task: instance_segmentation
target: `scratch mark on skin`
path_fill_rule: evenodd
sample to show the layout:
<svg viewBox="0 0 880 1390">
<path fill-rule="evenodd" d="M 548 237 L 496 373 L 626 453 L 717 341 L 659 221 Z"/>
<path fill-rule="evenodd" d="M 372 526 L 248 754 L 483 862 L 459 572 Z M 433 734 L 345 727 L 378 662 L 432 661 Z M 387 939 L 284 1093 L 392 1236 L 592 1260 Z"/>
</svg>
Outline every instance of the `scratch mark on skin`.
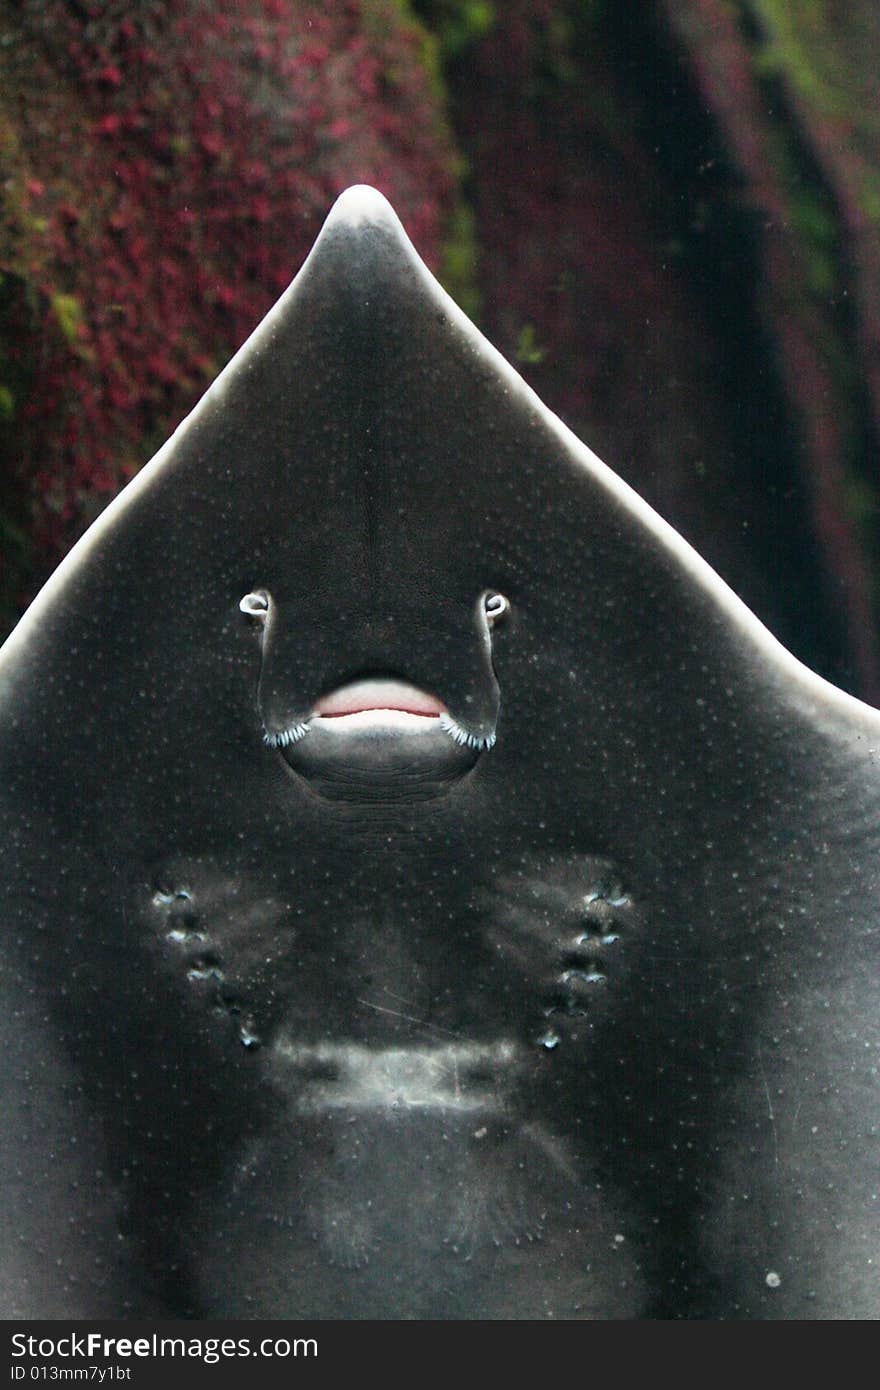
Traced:
<svg viewBox="0 0 880 1390">
<path fill-rule="evenodd" d="M 383 987 L 383 992 L 389 997 L 405 1004 L 412 1005 L 413 1001 L 392 991 L 386 987 Z"/>
<path fill-rule="evenodd" d="M 453 1038 L 459 1038 L 462 1034 L 447 1029 L 414 1016 L 358 998 L 355 1002 L 374 1011 L 390 1015 Z"/>
</svg>

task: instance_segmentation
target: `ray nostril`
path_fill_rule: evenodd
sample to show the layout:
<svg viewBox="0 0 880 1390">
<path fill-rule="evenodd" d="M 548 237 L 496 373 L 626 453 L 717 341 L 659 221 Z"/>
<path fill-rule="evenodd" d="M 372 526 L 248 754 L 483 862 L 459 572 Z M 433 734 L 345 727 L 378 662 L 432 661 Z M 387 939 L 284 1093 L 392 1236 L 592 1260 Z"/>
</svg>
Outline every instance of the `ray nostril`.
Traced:
<svg viewBox="0 0 880 1390">
<path fill-rule="evenodd" d="M 264 622 L 268 614 L 270 603 L 270 595 L 264 590 L 255 590 L 244 595 L 239 602 L 240 611 L 249 617 Z"/>
<path fill-rule="evenodd" d="M 484 611 L 490 627 L 498 622 L 509 612 L 510 606 L 509 600 L 501 593 L 491 591 L 484 596 Z"/>
</svg>

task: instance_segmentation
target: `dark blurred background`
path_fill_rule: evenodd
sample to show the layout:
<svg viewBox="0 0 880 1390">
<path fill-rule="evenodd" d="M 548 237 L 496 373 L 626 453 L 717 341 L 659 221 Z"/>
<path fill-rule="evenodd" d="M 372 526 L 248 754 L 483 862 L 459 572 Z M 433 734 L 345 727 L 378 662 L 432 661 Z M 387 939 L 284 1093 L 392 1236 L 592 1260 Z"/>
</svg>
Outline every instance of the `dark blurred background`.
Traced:
<svg viewBox="0 0 880 1390">
<path fill-rule="evenodd" d="M 860 696 L 880 704 L 878 478 L 880 414 L 880 6 L 872 0 L 271 0 L 0 0 L 0 624 L 7 630 L 68 546 L 169 433 L 296 272 L 336 194 L 352 182 L 370 181 L 389 196 L 422 254 L 454 296 L 564 420 L 692 542 L 780 638 L 811 666 Z"/>
</svg>

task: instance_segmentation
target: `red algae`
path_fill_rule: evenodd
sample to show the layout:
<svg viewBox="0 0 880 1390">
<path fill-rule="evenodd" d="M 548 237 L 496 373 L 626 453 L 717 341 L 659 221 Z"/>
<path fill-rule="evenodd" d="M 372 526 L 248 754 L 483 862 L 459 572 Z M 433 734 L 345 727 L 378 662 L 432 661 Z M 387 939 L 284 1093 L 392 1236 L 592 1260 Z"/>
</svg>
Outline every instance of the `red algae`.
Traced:
<svg viewBox="0 0 880 1390">
<path fill-rule="evenodd" d="M 0 262 L 6 293 L 0 303 L 0 377 L 7 427 L 1 437 L 8 478 L 16 479 L 23 518 L 43 573 L 166 436 L 294 276 L 335 196 L 351 182 L 371 182 L 391 199 L 424 257 L 436 265 L 455 195 L 455 158 L 423 29 L 393 0 L 351 0 L 338 6 L 270 0 L 167 0 L 141 8 L 29 0 L 0 7 L 4 35 L 0 135 L 5 187 Z"/>
</svg>

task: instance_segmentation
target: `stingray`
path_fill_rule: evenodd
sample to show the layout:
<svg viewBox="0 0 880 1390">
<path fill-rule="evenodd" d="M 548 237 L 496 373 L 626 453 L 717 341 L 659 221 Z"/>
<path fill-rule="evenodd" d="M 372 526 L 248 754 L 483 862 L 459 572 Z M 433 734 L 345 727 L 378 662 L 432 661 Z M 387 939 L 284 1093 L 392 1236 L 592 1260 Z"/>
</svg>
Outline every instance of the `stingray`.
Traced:
<svg viewBox="0 0 880 1390">
<path fill-rule="evenodd" d="M 878 1314 L 878 843 L 880 715 L 816 677 L 784 650 L 690 547 L 554 417 L 434 281 L 380 194 L 356 187 L 341 196 L 293 284 L 158 455 L 102 514 L 35 600 L 2 652 L 4 1181 L 3 1306 L 8 1317 L 337 1318 L 865 1318 Z"/>
</svg>

